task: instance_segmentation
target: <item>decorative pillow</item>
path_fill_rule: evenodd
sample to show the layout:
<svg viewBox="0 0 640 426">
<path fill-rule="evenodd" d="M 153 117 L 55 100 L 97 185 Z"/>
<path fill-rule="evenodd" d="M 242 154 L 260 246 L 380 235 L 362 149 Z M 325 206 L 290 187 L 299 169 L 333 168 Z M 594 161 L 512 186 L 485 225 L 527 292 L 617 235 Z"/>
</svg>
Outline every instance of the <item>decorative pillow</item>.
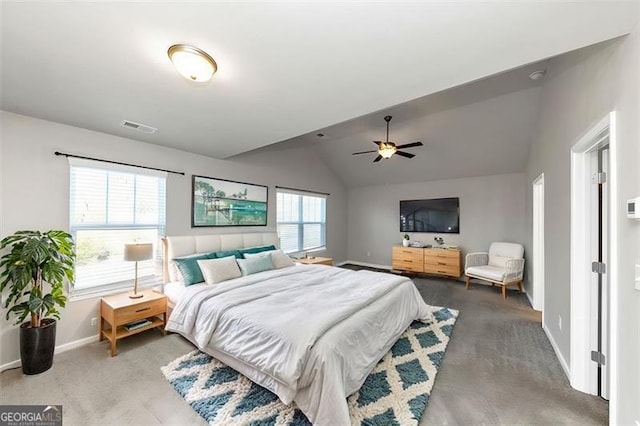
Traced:
<svg viewBox="0 0 640 426">
<path fill-rule="evenodd" d="M 272 251 L 276 249 L 275 245 L 271 245 L 267 246 L 255 247 L 244 249 L 239 250 L 242 255 L 247 254 L 254 254 L 268 251 Z"/>
<path fill-rule="evenodd" d="M 186 286 L 198 283 L 203 282 L 204 278 L 197 261 L 204 259 L 208 259 L 208 254 L 199 254 L 190 256 L 175 258 L 173 260 L 180 273 L 182 280 Z"/>
<path fill-rule="evenodd" d="M 236 262 L 235 255 L 226 257 L 214 259 L 198 260 L 197 262 L 201 270 L 207 284 L 214 284 L 231 279 L 241 277 L 242 274 Z"/>
<path fill-rule="evenodd" d="M 274 269 L 279 269 L 295 265 L 292 259 L 287 255 L 282 252 L 282 250 L 274 250 L 272 251 L 264 252 L 253 254 L 247 253 L 243 256 L 248 259 L 251 258 L 260 257 L 268 255 L 271 255 L 271 259 Z"/>
<path fill-rule="evenodd" d="M 210 259 L 217 258 L 222 258 L 226 257 L 233 256 L 237 259 L 243 259 L 242 255 L 239 250 L 230 250 L 226 251 L 221 251 L 208 254 Z"/>
<path fill-rule="evenodd" d="M 242 275 L 248 275 L 256 273 L 273 269 L 273 266 L 270 255 L 265 255 L 252 258 L 244 259 L 237 259 L 238 266 L 242 272 Z"/>
</svg>

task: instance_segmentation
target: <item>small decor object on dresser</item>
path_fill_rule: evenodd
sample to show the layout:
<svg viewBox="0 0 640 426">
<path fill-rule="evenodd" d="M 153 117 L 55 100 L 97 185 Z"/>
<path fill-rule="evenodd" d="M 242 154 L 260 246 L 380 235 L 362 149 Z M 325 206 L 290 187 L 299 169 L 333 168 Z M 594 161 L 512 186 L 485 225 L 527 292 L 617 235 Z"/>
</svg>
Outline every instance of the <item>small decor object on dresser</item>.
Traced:
<svg viewBox="0 0 640 426">
<path fill-rule="evenodd" d="M 404 234 L 402 244 L 405 247 L 409 247 L 410 245 L 410 236 L 408 234 Z"/>
</svg>

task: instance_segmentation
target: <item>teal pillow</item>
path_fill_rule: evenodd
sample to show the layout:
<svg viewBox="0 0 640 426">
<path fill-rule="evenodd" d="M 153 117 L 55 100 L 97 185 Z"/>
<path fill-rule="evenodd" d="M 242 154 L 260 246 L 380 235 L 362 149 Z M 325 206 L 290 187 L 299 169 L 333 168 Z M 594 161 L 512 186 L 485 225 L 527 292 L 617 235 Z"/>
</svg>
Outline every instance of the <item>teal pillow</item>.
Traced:
<svg viewBox="0 0 640 426">
<path fill-rule="evenodd" d="M 230 250 L 226 251 L 221 251 L 209 254 L 210 258 L 210 259 L 215 258 L 222 258 L 231 256 L 235 256 L 237 260 L 238 259 L 243 259 L 242 255 L 239 250 Z M 213 254 L 213 257 L 210 256 Z"/>
<path fill-rule="evenodd" d="M 242 255 L 246 253 L 251 254 L 261 253 L 262 252 L 275 250 L 276 249 L 274 245 L 268 245 L 270 246 L 255 247 L 244 249 L 239 250 Z"/>
<path fill-rule="evenodd" d="M 196 255 L 178 258 L 173 259 L 182 276 L 185 286 L 187 286 L 198 283 L 203 282 L 204 278 L 197 262 L 199 260 L 209 259 L 208 254 L 199 254 L 201 255 Z"/>
<path fill-rule="evenodd" d="M 247 259 L 238 259 L 236 260 L 241 271 L 243 276 L 273 269 L 273 265 L 271 259 L 271 254 Z"/>
</svg>

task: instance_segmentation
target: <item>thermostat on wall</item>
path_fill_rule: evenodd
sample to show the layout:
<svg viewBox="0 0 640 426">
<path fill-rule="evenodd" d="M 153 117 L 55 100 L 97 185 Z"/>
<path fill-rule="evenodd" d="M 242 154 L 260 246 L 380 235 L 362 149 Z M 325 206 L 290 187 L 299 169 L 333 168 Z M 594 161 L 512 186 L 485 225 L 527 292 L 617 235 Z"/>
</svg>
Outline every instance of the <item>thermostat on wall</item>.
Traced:
<svg viewBox="0 0 640 426">
<path fill-rule="evenodd" d="M 633 219 L 640 220 L 640 197 L 635 197 L 637 198 L 627 200 L 627 217 L 631 219 Z"/>
</svg>

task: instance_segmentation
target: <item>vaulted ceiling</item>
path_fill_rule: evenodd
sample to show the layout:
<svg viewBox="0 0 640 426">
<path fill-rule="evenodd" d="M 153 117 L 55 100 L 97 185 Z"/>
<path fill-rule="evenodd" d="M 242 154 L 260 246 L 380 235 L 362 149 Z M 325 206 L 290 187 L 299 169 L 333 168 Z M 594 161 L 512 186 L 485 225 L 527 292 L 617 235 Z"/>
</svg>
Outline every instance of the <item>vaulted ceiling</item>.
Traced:
<svg viewBox="0 0 640 426">
<path fill-rule="evenodd" d="M 332 141 L 318 150 L 327 160 L 337 150 L 345 160 L 329 160 L 331 168 L 348 168 L 349 152 L 367 149 L 384 135 L 383 114 L 370 114 L 437 92 L 625 34 L 637 23 L 638 2 L 522 2 L 500 3 L 457 2 L 402 3 L 327 3 L 79 2 L 2 2 L 1 109 L 220 158 L 225 158 L 364 116 L 356 144 L 342 143 L 355 129 L 337 126 Z M 539 90 L 529 84 L 495 96 L 476 95 L 479 103 L 471 103 L 452 120 L 445 106 L 431 105 L 429 121 L 413 127 L 403 122 L 401 106 L 392 124 L 393 137 L 401 142 L 421 139 L 427 146 L 416 155 L 441 155 L 453 162 L 446 169 L 457 167 L 446 145 L 462 136 L 455 127 L 482 127 L 484 113 L 505 114 L 506 129 L 484 129 L 475 140 L 467 140 L 466 151 L 455 155 L 481 158 L 491 168 L 492 141 L 504 137 L 514 141 L 513 157 L 520 162 L 524 151 L 517 134 L 531 125 L 527 117 Z M 166 55 L 167 48 L 174 43 L 191 43 L 213 55 L 220 68 L 212 81 L 198 86 L 179 77 Z M 147 135 L 119 126 L 126 119 L 159 128 L 155 134 Z M 370 181 L 372 166 L 342 176 L 359 184 Z M 414 180 L 410 165 L 397 179 Z M 494 164 L 497 171 L 516 169 L 515 165 Z M 448 173 L 436 160 L 429 170 Z M 514 106 L 525 115 L 518 117 L 508 115 Z M 460 102 L 444 97 L 440 101 L 461 107 Z M 467 172 L 487 174 L 485 169 Z M 373 159 L 357 158 L 364 164 Z"/>
</svg>

